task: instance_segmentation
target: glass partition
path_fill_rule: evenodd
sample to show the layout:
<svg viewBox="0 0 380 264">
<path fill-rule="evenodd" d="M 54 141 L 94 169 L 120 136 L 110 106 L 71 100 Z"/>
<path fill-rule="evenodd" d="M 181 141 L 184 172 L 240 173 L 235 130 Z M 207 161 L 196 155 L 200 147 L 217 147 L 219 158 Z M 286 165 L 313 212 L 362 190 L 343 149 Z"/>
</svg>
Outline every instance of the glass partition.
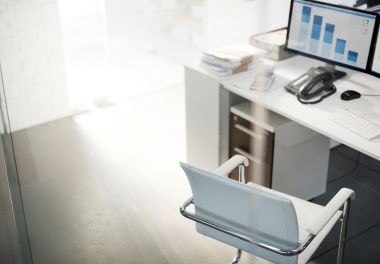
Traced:
<svg viewBox="0 0 380 264">
<path fill-rule="evenodd" d="M 2 72 L 0 67 L 0 131 L 1 135 L 0 146 L 0 263 L 9 263 L 26 264 L 33 263 L 32 260 L 25 218 L 22 198 L 13 146 L 12 134 L 10 128 L 7 109 L 3 78 Z"/>
</svg>

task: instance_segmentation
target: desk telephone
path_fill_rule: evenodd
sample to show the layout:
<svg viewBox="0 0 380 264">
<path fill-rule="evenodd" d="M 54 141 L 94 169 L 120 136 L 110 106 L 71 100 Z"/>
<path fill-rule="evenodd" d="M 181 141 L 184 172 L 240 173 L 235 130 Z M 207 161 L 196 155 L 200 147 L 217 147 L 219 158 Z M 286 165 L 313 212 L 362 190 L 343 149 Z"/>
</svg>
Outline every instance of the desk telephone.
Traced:
<svg viewBox="0 0 380 264">
<path fill-rule="evenodd" d="M 311 68 L 308 72 L 304 74 L 286 86 L 285 85 L 285 89 L 289 92 L 297 96 L 297 98 L 301 103 L 308 104 L 312 104 L 317 103 L 321 101 L 325 98 L 335 93 L 336 92 L 336 88 L 333 82 L 335 78 L 334 74 L 327 71 L 322 68 Z M 319 96 L 318 100 L 310 101 L 310 99 L 314 98 Z"/>
</svg>

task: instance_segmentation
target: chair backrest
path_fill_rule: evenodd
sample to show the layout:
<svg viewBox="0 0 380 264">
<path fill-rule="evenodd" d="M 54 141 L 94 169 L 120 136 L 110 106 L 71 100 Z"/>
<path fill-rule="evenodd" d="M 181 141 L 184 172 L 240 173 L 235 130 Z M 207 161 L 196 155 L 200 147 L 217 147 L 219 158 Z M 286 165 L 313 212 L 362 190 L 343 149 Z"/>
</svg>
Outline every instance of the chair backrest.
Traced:
<svg viewBox="0 0 380 264">
<path fill-rule="evenodd" d="M 186 164 L 180 163 L 187 176 L 192 190 L 196 215 L 253 238 L 258 241 L 270 244 L 282 249 L 293 249 L 297 247 L 299 237 L 298 230 L 298 224 L 296 214 L 292 202 L 287 199 L 265 191 L 265 188 L 257 188 L 240 183 L 231 179 L 198 169 Z M 259 247 L 198 223 L 195 226 L 198 232 L 238 248 L 276 263 L 282 263 L 293 264 L 297 263 L 297 256 L 288 257 L 280 255 Z"/>
</svg>

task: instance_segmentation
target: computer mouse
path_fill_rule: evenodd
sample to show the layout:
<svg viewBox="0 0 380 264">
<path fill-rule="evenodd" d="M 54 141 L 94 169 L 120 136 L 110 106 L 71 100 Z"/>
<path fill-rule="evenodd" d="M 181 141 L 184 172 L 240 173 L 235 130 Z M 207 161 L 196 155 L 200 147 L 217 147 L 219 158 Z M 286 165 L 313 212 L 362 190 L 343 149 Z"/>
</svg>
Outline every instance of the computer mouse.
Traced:
<svg viewBox="0 0 380 264">
<path fill-rule="evenodd" d="M 359 98 L 361 97 L 361 94 L 359 92 L 352 90 L 346 90 L 348 91 L 344 91 L 341 95 L 341 99 L 347 101 Z"/>
</svg>

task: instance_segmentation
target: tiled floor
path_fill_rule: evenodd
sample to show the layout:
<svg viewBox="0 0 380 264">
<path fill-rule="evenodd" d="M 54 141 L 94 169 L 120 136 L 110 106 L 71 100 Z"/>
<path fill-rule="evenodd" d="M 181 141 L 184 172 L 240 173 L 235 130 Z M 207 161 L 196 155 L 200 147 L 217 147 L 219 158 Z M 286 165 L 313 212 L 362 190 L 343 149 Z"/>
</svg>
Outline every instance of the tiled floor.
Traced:
<svg viewBox="0 0 380 264">
<path fill-rule="evenodd" d="M 364 263 L 372 264 L 380 262 L 380 212 L 379 208 L 380 200 L 380 162 L 373 159 L 345 146 L 339 146 L 330 152 L 329 181 L 326 193 L 320 197 L 316 198 L 314 202 L 322 204 L 326 204 L 340 188 L 347 187 L 356 191 L 356 199 L 353 201 L 350 216 L 348 234 L 348 241 L 346 247 L 345 263 Z M 333 231 L 324 242 L 314 257 L 314 263 L 335 263 L 337 251 L 337 245 L 339 233 L 339 226 L 336 226 Z"/>
</svg>

